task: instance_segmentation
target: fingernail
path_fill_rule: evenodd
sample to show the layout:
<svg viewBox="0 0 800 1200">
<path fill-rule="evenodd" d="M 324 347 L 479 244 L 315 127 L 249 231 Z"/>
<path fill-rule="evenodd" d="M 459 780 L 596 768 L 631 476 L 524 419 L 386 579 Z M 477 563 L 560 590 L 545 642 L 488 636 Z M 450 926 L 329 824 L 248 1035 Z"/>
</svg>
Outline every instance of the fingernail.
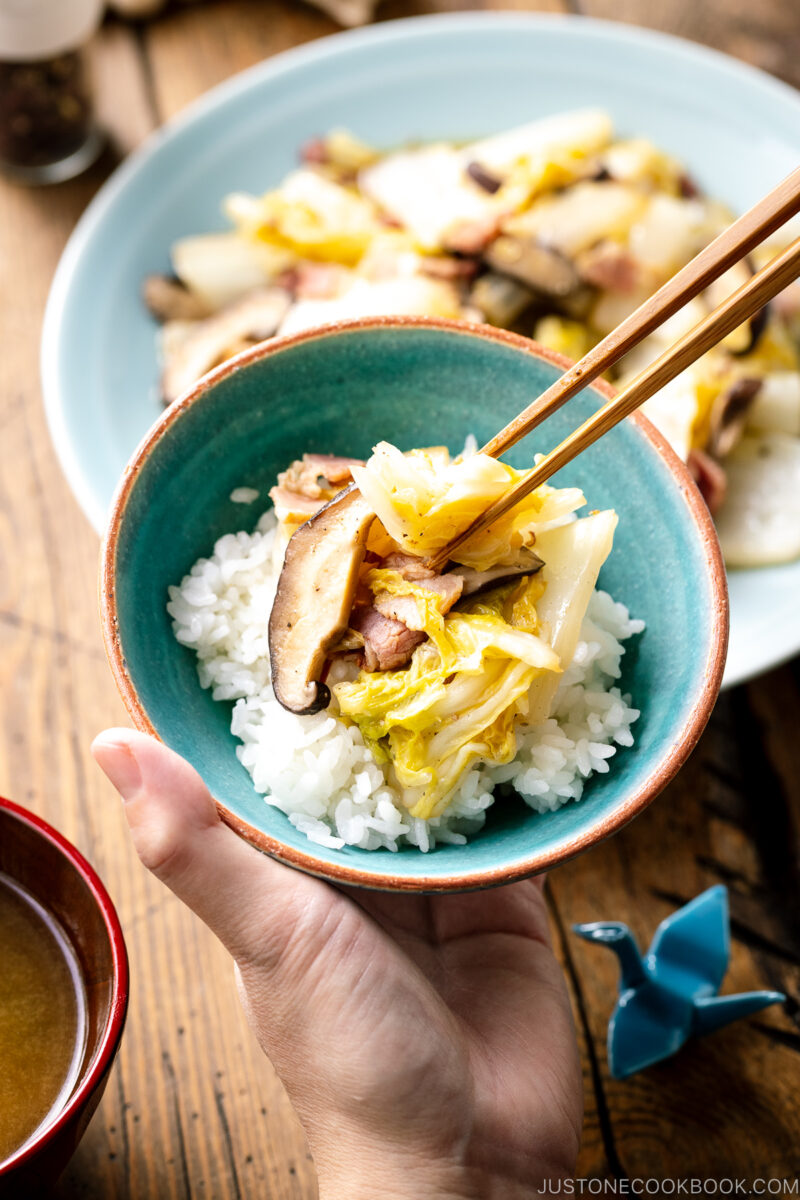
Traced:
<svg viewBox="0 0 800 1200">
<path fill-rule="evenodd" d="M 129 802 L 138 794 L 142 784 L 141 770 L 131 746 L 127 743 L 110 739 L 106 741 L 101 734 L 93 743 L 92 750 L 96 760 L 109 779 L 119 792 L 124 802 Z"/>
</svg>

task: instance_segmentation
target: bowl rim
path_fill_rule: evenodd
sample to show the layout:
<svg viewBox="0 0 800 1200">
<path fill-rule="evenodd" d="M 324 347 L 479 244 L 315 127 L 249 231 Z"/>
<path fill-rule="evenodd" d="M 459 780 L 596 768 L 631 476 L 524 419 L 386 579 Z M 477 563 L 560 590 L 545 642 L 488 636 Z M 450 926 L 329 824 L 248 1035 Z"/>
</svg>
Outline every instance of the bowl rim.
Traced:
<svg viewBox="0 0 800 1200">
<path fill-rule="evenodd" d="M 129 996 L 129 962 L 122 927 L 114 905 L 98 874 L 76 847 L 47 821 L 12 801 L 0 796 L 0 813 L 6 813 L 26 827 L 36 836 L 45 840 L 69 862 L 88 888 L 103 920 L 110 944 L 112 960 L 112 991 L 108 1017 L 89 1065 L 66 1102 L 57 1114 L 16 1151 L 0 1164 L 0 1179 L 33 1159 L 50 1143 L 55 1140 L 83 1108 L 112 1065 L 124 1028 Z"/>
<path fill-rule="evenodd" d="M 632 795 L 586 830 L 580 831 L 558 848 L 535 850 L 511 866 L 473 870 L 447 876 L 409 876 L 387 872 L 376 873 L 324 860 L 310 850 L 297 850 L 245 821 L 214 796 L 220 818 L 253 846 L 281 862 L 340 885 L 351 885 L 377 890 L 436 893 L 473 890 L 508 883 L 548 870 L 612 835 L 638 815 L 675 776 L 695 746 L 709 718 L 720 687 L 726 657 L 729 621 L 727 581 L 719 544 L 711 516 L 687 468 L 661 434 L 639 410 L 629 418 L 667 466 L 697 528 L 710 581 L 712 597 L 709 647 L 700 692 L 681 728 L 674 735 L 670 758 L 658 763 Z M 116 554 L 127 505 L 151 452 L 184 413 L 222 381 L 246 367 L 304 343 L 372 329 L 431 329 L 505 345 L 566 371 L 572 364 L 569 359 L 519 334 L 489 326 L 442 318 L 419 316 L 379 316 L 343 320 L 263 342 L 226 361 L 199 380 L 155 421 L 129 460 L 115 494 L 101 548 L 99 584 L 99 601 L 104 647 L 118 690 L 136 728 L 161 740 L 138 696 L 122 649 L 116 602 Z M 589 385 L 609 399 L 615 390 L 601 379 Z"/>
</svg>

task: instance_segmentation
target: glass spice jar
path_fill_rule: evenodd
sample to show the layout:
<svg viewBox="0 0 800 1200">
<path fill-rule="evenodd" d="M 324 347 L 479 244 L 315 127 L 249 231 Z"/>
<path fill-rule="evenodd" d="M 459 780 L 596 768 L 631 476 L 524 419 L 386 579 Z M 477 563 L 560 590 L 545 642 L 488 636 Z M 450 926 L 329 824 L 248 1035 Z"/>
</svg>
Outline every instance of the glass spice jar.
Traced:
<svg viewBox="0 0 800 1200">
<path fill-rule="evenodd" d="M 102 137 L 94 121 L 94 111 L 82 47 L 96 29 L 102 14 L 102 0 L 0 0 L 0 171 L 24 183 L 56 182 L 76 176 L 95 160 L 102 147 Z"/>
</svg>

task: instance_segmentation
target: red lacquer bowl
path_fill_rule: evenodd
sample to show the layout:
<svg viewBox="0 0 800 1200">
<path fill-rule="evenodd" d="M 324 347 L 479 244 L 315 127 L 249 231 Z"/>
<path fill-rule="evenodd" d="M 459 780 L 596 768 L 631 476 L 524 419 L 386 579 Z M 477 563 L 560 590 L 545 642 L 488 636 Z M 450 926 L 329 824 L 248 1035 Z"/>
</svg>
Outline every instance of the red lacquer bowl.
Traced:
<svg viewBox="0 0 800 1200">
<path fill-rule="evenodd" d="M 19 1200 L 40 1195 L 53 1185 L 75 1150 L 101 1098 L 122 1035 L 128 1002 L 128 963 L 123 934 L 114 906 L 95 871 L 69 842 L 41 818 L 0 797 L 0 870 L 23 886 L 60 924 L 73 946 L 83 978 L 87 1010 L 87 1040 L 77 1080 L 61 1109 L 50 1118 L 33 1138 L 0 1165 L 0 1200 Z"/>
</svg>

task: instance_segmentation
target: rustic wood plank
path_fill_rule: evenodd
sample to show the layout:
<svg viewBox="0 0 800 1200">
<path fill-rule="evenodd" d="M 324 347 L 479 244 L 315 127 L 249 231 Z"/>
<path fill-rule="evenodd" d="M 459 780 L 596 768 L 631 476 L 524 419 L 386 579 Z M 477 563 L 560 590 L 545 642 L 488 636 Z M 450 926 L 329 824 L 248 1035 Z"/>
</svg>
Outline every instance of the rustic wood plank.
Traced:
<svg viewBox="0 0 800 1200">
<path fill-rule="evenodd" d="M 789 0 L 759 0 L 758 4 L 745 0 L 704 0 L 703 4 L 692 0 L 658 0 L 658 4 L 649 4 L 640 0 L 574 0 L 575 10 L 581 14 L 641 25 L 694 40 L 725 52 L 770 72 L 796 86 L 800 85 L 800 22 L 796 4 Z"/>
<path fill-rule="evenodd" d="M 0 455 L 0 689 L 4 702 L 0 736 L 0 790 L 50 819 L 88 855 L 107 882 L 120 911 L 130 950 L 133 986 L 130 1014 L 121 1055 L 100 1109 L 57 1191 L 61 1197 L 185 1197 L 200 1192 L 222 1198 L 270 1195 L 285 1200 L 316 1194 L 303 1135 L 280 1085 L 247 1028 L 237 998 L 227 956 L 200 924 L 142 870 L 131 850 L 118 801 L 91 762 L 87 749 L 94 733 L 109 723 L 127 723 L 102 654 L 95 594 L 98 543 L 68 492 L 47 437 L 38 391 L 38 339 L 41 316 L 52 272 L 70 229 L 115 159 L 110 153 L 86 178 L 54 189 L 34 192 L 7 186 L 0 187 L 0 234 L 4 276 L 15 283 L 0 296 L 0 324 L 6 336 L 0 366 Z M 111 22 L 104 30 L 96 51 L 100 111 L 119 153 L 129 151 L 153 125 L 137 40 L 126 27 Z"/>
<path fill-rule="evenodd" d="M 129 847 L 118 802 L 88 760 L 87 744 L 99 727 L 125 718 L 104 663 L 96 617 L 94 583 L 97 542 L 72 501 L 49 446 L 39 405 L 36 360 L 39 322 L 49 279 L 68 231 L 115 158 L 113 152 L 84 179 L 43 193 L 0 187 L 0 251 L 14 291 L 0 295 L 0 325 L 7 335 L 0 367 L 0 687 L 5 703 L 0 733 L 0 789 L 56 822 L 98 866 L 119 905 L 131 953 L 134 995 L 122 1054 L 99 1113 L 57 1192 L 60 1197 L 269 1197 L 296 1200 L 317 1194 L 305 1141 L 285 1095 L 243 1021 L 225 954 L 199 924 L 141 870 Z M 552 912 L 557 946 L 568 973 L 584 1055 L 587 1108 L 580 1172 L 594 1175 L 674 1173 L 678 1145 L 682 1174 L 789 1173 L 797 1167 L 798 1121 L 792 1096 L 798 1085 L 798 939 L 796 897 L 800 778 L 796 732 L 800 703 L 797 669 L 787 669 L 722 701 L 689 768 L 648 813 L 615 840 L 551 876 Z M 735 940 L 728 990 L 777 985 L 791 995 L 786 1011 L 770 1010 L 685 1051 L 680 1058 L 623 1085 L 608 1078 L 604 1046 L 605 1022 L 617 992 L 613 958 L 573 938 L 570 923 L 609 915 L 628 920 L 643 943 L 669 909 L 719 879 L 731 887 Z M 216 0 L 134 28 L 110 21 L 104 28 L 96 57 L 101 113 L 117 155 L 135 146 L 157 120 L 170 116 L 208 87 L 267 55 L 333 31 L 334 23 L 312 9 L 278 0 Z M 714 44 L 798 81 L 798 26 L 791 4 L 714 0 L 706 7 L 675 0 L 650 7 L 637 0 L 579 0 L 582 11 L 649 24 Z M 389 0 L 378 10 L 381 19 L 471 6 L 478 0 Z M 562 11 L 575 3 L 515 1 L 514 8 Z"/>
<path fill-rule="evenodd" d="M 171 10 L 160 20 L 144 26 L 143 41 L 152 72 L 153 92 L 161 121 L 169 118 L 199 95 L 231 75 L 281 51 L 336 31 L 338 27 L 330 18 L 304 4 L 289 4 L 282 0 L 218 0 L 203 5 Z"/>
<path fill-rule="evenodd" d="M 291 4 L 283 0 L 216 0 L 203 6 L 171 10 L 160 20 L 144 26 L 143 38 L 153 72 L 153 89 L 161 119 L 172 116 L 199 94 L 232 74 L 283 50 L 338 31 L 339 27 L 333 20 L 306 4 Z M 428 13 L 487 8 L 513 8 L 526 11 L 569 12 L 568 0 L 432 0 L 386 0 L 377 7 L 378 20 L 395 19 Z"/>
<path fill-rule="evenodd" d="M 800 811 L 797 777 L 800 748 L 787 732 L 800 707 L 796 678 L 786 669 L 721 699 L 695 755 L 679 777 L 643 816 L 611 841 L 550 876 L 561 924 L 606 918 L 625 919 L 645 949 L 660 919 L 709 885 L 722 881 L 729 887 L 733 935 L 732 960 L 723 991 L 778 988 L 790 997 L 785 1007 L 771 1009 L 685 1048 L 678 1057 L 622 1083 L 609 1077 L 605 1053 L 606 1024 L 617 995 L 617 966 L 612 954 L 565 935 L 599 1069 L 599 1112 L 607 1112 L 605 1164 L 600 1164 L 590 1128 L 583 1143 L 581 1174 L 676 1175 L 718 1178 L 732 1174 L 792 1176 L 800 1166 L 800 1114 L 793 1099 L 800 1084 L 800 1038 L 798 1034 L 798 997 L 800 993 L 800 945 L 795 898 L 800 884 L 797 857 Z"/>
<path fill-rule="evenodd" d="M 468 10 L 498 10 L 526 12 L 566 13 L 571 11 L 571 0 L 431 0 L 430 4 L 423 0 L 384 0 L 378 6 L 376 16 L 378 20 L 396 19 L 432 13 L 458 12 Z"/>
</svg>

